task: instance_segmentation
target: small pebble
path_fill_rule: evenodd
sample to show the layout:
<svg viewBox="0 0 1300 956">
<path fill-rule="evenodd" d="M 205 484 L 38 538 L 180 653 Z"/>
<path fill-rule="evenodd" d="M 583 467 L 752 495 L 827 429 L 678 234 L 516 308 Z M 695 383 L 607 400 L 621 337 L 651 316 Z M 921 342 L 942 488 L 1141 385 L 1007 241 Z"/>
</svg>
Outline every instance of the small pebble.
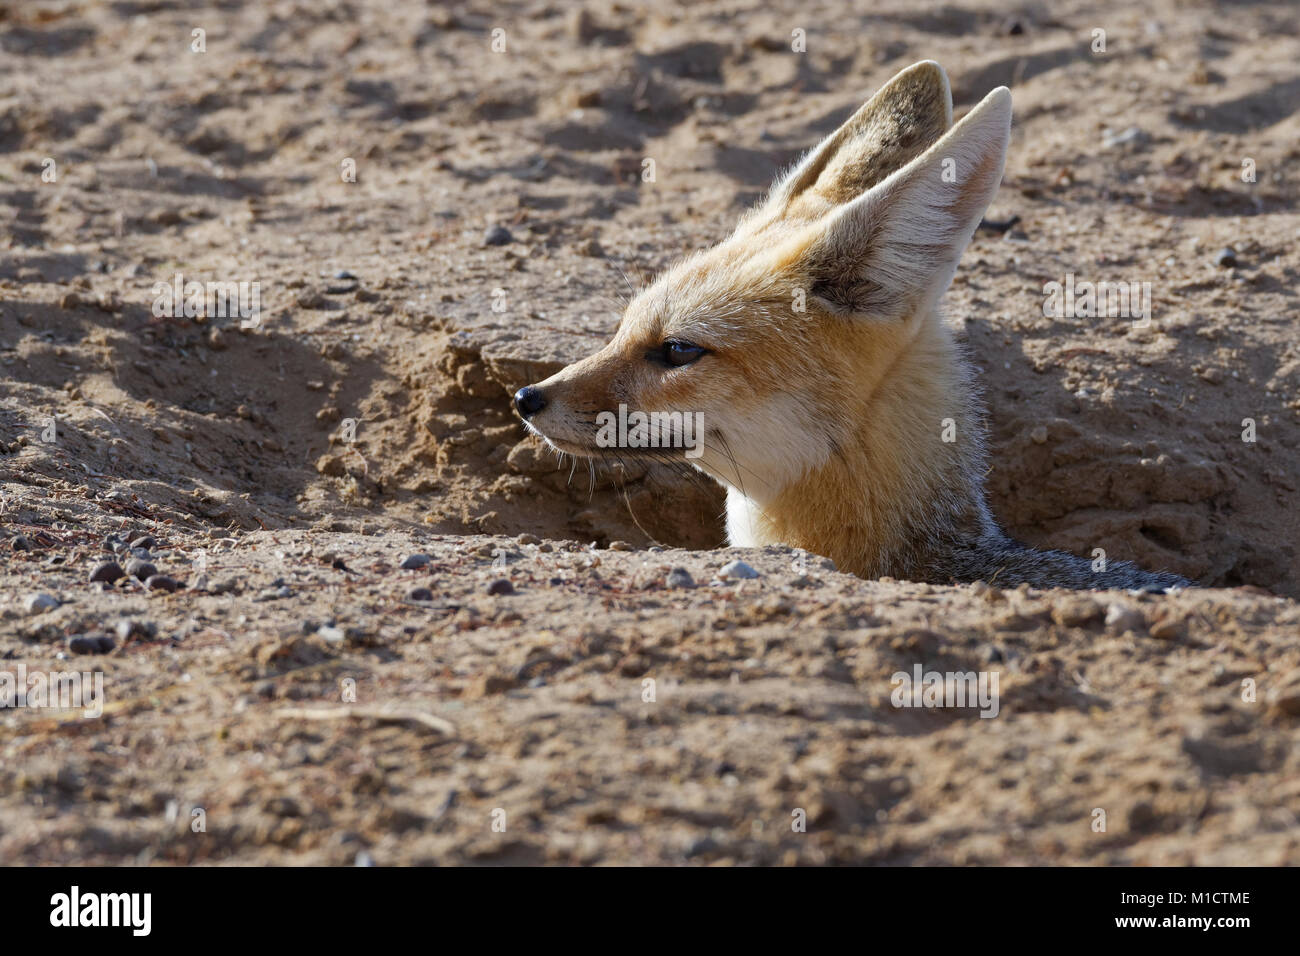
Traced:
<svg viewBox="0 0 1300 956">
<path fill-rule="evenodd" d="M 23 535 L 19 534 L 12 539 L 11 546 L 13 551 L 18 552 L 24 551 L 29 552 L 35 550 L 29 539 Z"/>
<path fill-rule="evenodd" d="M 1182 638 L 1185 634 L 1186 628 L 1185 621 L 1178 617 L 1168 617 L 1152 623 L 1149 629 L 1150 636 L 1155 639 L 1173 641 Z"/>
<path fill-rule="evenodd" d="M 607 550 L 626 552 L 635 550 L 634 546 L 627 542 L 619 540 L 617 540 L 610 543 Z"/>
<path fill-rule="evenodd" d="M 130 547 L 134 549 L 137 548 L 148 550 L 154 548 L 157 543 L 155 538 L 152 535 L 146 534 L 138 537 L 130 542 Z"/>
<path fill-rule="evenodd" d="M 1215 265 L 1221 268 L 1233 268 L 1238 264 L 1236 251 L 1230 247 L 1224 247 L 1216 254 L 1214 259 Z"/>
<path fill-rule="evenodd" d="M 1106 613 L 1105 624 L 1108 630 L 1114 634 L 1122 634 L 1129 631 L 1139 634 L 1143 634 L 1146 628 L 1145 617 L 1140 611 L 1116 603 L 1109 606 Z"/>
<path fill-rule="evenodd" d="M 1052 607 L 1051 614 L 1052 619 L 1057 625 L 1065 627 L 1085 627 L 1098 619 L 1102 616 L 1102 607 L 1094 601 L 1083 597 L 1071 597 L 1064 600 Z"/>
<path fill-rule="evenodd" d="M 84 635 L 70 638 L 68 642 L 68 650 L 74 654 L 106 654 L 112 651 L 116 645 L 112 637 L 105 635 Z"/>
<path fill-rule="evenodd" d="M 330 625 L 324 625 L 317 629 L 316 634 L 329 644 L 337 644 L 342 643 L 345 638 L 345 634 L 344 630 L 336 626 Z"/>
<path fill-rule="evenodd" d="M 739 560 L 735 560 L 725 565 L 719 572 L 719 576 L 725 579 L 755 579 L 760 577 L 759 573 L 745 562 Z"/>
<path fill-rule="evenodd" d="M 119 564 L 112 561 L 108 561 L 97 565 L 92 571 L 89 577 L 89 582 L 103 582 L 112 583 L 123 577 L 125 573 Z"/>
<path fill-rule="evenodd" d="M 696 586 L 693 578 L 686 569 L 679 567 L 674 567 L 667 575 L 665 579 L 665 586 L 671 589 L 690 589 Z"/>
<path fill-rule="evenodd" d="M 150 623 L 132 619 L 124 619 L 115 624 L 115 631 L 119 640 L 124 643 L 133 637 L 152 639 L 156 634 L 156 625 Z"/>
<path fill-rule="evenodd" d="M 431 559 L 427 554 L 417 553 L 404 558 L 400 565 L 401 569 L 414 570 L 422 569 L 427 566 Z"/>
<path fill-rule="evenodd" d="M 514 595 L 516 591 L 512 583 L 506 579 L 496 579 L 488 586 L 487 593 L 491 595 Z"/>
<path fill-rule="evenodd" d="M 169 576 L 161 574 L 155 574 L 148 577 L 145 581 L 145 587 L 149 590 L 155 590 L 167 592 L 175 592 L 181 588 L 180 583 L 175 579 Z"/>
<path fill-rule="evenodd" d="M 295 301 L 298 306 L 305 309 L 319 310 L 327 307 L 329 303 L 319 291 L 314 289 L 303 289 L 296 294 Z"/>
<path fill-rule="evenodd" d="M 127 573 L 141 581 L 145 581 L 149 578 L 158 574 L 158 570 L 153 564 L 148 561 L 134 558 L 127 563 L 126 569 Z"/>
<path fill-rule="evenodd" d="M 685 850 L 685 857 L 692 858 L 716 852 L 719 850 L 719 844 L 712 837 L 706 836 L 702 836 L 692 840 Z"/>
<path fill-rule="evenodd" d="M 1135 126 L 1131 126 L 1121 131 L 1107 131 L 1103 136 L 1102 146 L 1107 148 L 1134 143 L 1144 143 L 1148 138 L 1147 133 Z"/>
<path fill-rule="evenodd" d="M 488 229 L 484 235 L 483 244 L 489 246 L 499 246 L 507 244 L 513 241 L 513 236 L 509 230 L 499 224 L 495 224 Z"/>
<path fill-rule="evenodd" d="M 431 590 L 425 587 L 416 587 L 409 590 L 406 596 L 407 600 L 422 602 L 432 601 L 434 596 Z"/>
<path fill-rule="evenodd" d="M 35 593 L 28 596 L 24 602 L 24 610 L 29 615 L 39 614 L 59 607 L 59 601 L 51 595 L 43 593 Z"/>
</svg>

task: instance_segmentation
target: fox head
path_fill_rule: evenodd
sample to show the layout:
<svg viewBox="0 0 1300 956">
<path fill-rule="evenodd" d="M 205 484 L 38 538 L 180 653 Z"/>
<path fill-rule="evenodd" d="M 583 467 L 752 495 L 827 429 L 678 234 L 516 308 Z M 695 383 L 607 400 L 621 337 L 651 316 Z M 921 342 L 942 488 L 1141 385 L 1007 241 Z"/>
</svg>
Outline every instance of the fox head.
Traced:
<svg viewBox="0 0 1300 956">
<path fill-rule="evenodd" d="M 629 303 L 613 338 L 601 351 L 514 395 L 517 411 L 531 429 L 560 451 L 587 457 L 689 458 L 695 466 L 761 505 L 788 491 L 801 477 L 852 451 L 864 424 L 879 416 L 882 384 L 904 356 L 940 324 L 936 306 L 1000 181 L 1009 137 L 1011 102 L 1006 88 L 995 89 L 954 127 L 948 79 L 938 64 L 926 60 L 903 71 L 776 183 L 766 199 L 744 217 L 730 238 L 673 266 Z M 899 385 L 942 390 L 946 372 L 941 363 L 918 376 L 932 381 Z M 888 436 L 899 444 L 892 467 L 906 469 L 907 434 Z M 611 428 L 622 409 L 627 428 Z"/>
</svg>

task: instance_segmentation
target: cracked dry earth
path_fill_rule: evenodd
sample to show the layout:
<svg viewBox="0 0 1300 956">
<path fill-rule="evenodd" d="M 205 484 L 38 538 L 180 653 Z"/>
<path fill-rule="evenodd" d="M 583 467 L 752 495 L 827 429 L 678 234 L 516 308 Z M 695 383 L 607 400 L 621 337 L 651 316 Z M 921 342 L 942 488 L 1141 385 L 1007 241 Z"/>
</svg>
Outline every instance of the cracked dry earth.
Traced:
<svg viewBox="0 0 1300 956">
<path fill-rule="evenodd" d="M 1293 864 L 1300 861 L 1300 560 L 1297 556 L 1300 351 L 1297 323 L 1300 12 L 1271 3 L 1064 3 L 694 4 L 89 2 L 0 3 L 0 673 L 82 670 L 103 674 L 103 714 L 30 707 L 0 710 L 0 863 L 478 863 Z M 1008 529 L 1028 542 L 1177 570 L 1207 587 L 1174 595 L 1086 594 L 859 580 L 795 552 L 721 550 L 720 493 L 657 468 L 569 473 L 524 434 L 508 408 L 510 392 L 595 349 L 611 331 L 630 283 L 723 234 L 783 165 L 832 129 L 895 71 L 925 57 L 947 67 L 958 113 L 999 83 L 1012 86 L 1016 115 L 1004 185 L 988 216 L 1014 226 L 976 234 L 946 304 L 982 375 L 991 425 L 990 501 Z M 1066 277 L 1153 282 L 1153 324 L 1043 316 L 1043 283 Z M 153 316 L 154 283 L 188 278 L 261 282 L 263 322 Z M 891 677 L 914 669 L 999 675 L 999 711 L 894 707 Z M 160 577 L 89 581 L 109 561 Z M 508 53 L 488 51 L 495 26 L 506 29 Z M 1109 34 L 1104 57 L 1088 49 L 1097 26 Z M 189 53 L 193 28 L 206 30 L 207 52 Z M 807 53 L 790 51 L 792 29 L 807 31 Z M 722 573 L 737 558 L 757 576 Z"/>
</svg>

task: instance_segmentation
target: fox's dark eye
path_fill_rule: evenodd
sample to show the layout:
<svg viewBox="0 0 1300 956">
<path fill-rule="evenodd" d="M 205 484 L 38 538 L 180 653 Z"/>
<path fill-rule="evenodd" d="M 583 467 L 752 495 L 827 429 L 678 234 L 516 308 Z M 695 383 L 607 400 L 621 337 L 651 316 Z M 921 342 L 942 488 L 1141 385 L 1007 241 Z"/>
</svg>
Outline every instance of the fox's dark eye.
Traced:
<svg viewBox="0 0 1300 956">
<path fill-rule="evenodd" d="M 688 365 L 696 361 L 705 354 L 706 350 L 703 348 L 684 341 L 670 339 L 664 343 L 662 351 L 663 361 L 667 364 L 675 367 Z"/>
</svg>

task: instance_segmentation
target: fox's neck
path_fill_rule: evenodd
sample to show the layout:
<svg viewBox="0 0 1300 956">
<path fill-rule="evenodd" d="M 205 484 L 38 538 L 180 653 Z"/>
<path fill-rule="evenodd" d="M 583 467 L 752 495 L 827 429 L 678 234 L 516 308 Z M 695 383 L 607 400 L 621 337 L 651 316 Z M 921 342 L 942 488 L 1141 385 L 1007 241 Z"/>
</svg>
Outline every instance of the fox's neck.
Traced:
<svg viewBox="0 0 1300 956">
<path fill-rule="evenodd" d="M 983 433 L 969 372 L 947 328 L 936 317 L 927 320 L 872 391 L 860 396 L 855 407 L 844 409 L 845 420 L 860 423 L 825 463 L 780 488 L 754 497 L 729 487 L 728 532 L 732 545 L 786 544 L 831 557 L 840 569 L 868 577 L 887 575 L 917 579 L 934 577 L 933 569 L 947 563 L 943 555 L 931 551 L 946 550 L 960 542 L 974 542 L 996 530 L 985 504 L 982 483 L 984 468 Z"/>
</svg>

